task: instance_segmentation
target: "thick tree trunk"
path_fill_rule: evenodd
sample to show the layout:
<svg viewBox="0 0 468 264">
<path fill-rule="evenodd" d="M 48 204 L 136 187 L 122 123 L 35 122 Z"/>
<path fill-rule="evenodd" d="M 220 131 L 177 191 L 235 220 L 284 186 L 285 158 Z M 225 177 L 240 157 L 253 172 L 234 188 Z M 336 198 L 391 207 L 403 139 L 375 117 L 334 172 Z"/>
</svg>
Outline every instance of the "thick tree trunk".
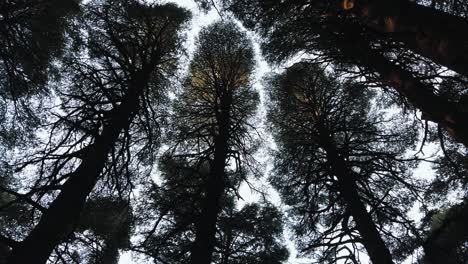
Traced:
<svg viewBox="0 0 468 264">
<path fill-rule="evenodd" d="M 53 249 L 72 231 L 73 227 L 78 220 L 86 199 L 94 187 L 105 164 L 109 152 L 123 129 L 129 126 L 132 117 L 137 109 L 139 97 L 146 83 L 143 81 L 148 78 L 148 74 L 135 78 L 137 81 L 129 86 L 129 90 L 122 102 L 113 112 L 110 122 L 104 126 L 102 133 L 96 138 L 94 143 L 90 146 L 86 156 L 70 178 L 65 182 L 60 193 L 43 214 L 39 222 L 27 237 L 12 250 L 8 260 L 8 264 L 35 264 L 46 263 Z"/>
<path fill-rule="evenodd" d="M 457 141 L 468 147 L 468 119 L 466 114 L 460 106 L 434 93 L 433 87 L 418 80 L 412 73 L 393 63 L 380 52 L 372 49 L 369 42 L 359 35 L 360 30 L 357 25 L 349 24 L 330 24 L 329 29 L 322 32 L 332 39 L 335 39 L 335 43 L 341 50 L 346 59 L 364 67 L 379 74 L 378 81 L 385 85 L 392 87 L 400 94 L 408 100 L 413 106 L 421 111 L 424 119 L 437 123 L 442 127 Z M 346 38 L 337 39 L 334 35 L 330 35 L 332 31 L 342 33 Z"/>
<path fill-rule="evenodd" d="M 413 74 L 392 63 L 382 55 L 369 49 L 367 54 L 360 54 L 364 56 L 360 60 L 379 73 L 382 82 L 394 88 L 398 93 L 402 95 L 416 108 L 422 111 L 423 118 L 437 123 L 442 127 L 457 141 L 468 147 L 468 120 L 467 116 L 460 107 L 457 107 L 456 103 L 450 102 L 447 99 L 435 94 L 431 86 L 421 82 L 414 77 Z"/>
<path fill-rule="evenodd" d="M 353 178 L 353 173 L 348 169 L 344 160 L 339 154 L 329 132 L 325 128 L 321 127 L 319 133 L 322 146 L 326 152 L 328 162 L 333 173 L 338 179 L 338 189 L 340 194 L 347 206 L 359 232 L 362 238 L 362 242 L 368 253 L 373 264 L 391 264 L 393 263 L 391 255 L 389 250 L 382 239 L 372 218 L 369 212 L 366 211 L 365 205 L 361 200 L 357 190 L 357 186 Z"/>
<path fill-rule="evenodd" d="M 207 183 L 206 192 L 201 213 L 196 226 L 196 236 L 191 253 L 191 264 L 210 264 L 216 240 L 216 229 L 217 219 L 221 209 L 221 200 L 225 190 L 225 166 L 229 148 L 228 144 L 229 134 L 229 110 L 232 99 L 222 100 L 222 111 L 218 119 L 219 125 L 218 135 L 215 138 L 215 147 L 214 158 Z"/>
<path fill-rule="evenodd" d="M 345 0 L 342 6 L 360 18 L 362 23 L 377 31 L 382 32 L 390 33 L 395 40 L 405 43 L 409 49 L 433 61 L 468 77 L 468 20 L 464 18 L 451 15 L 429 7 L 422 6 L 406 0 Z"/>
</svg>

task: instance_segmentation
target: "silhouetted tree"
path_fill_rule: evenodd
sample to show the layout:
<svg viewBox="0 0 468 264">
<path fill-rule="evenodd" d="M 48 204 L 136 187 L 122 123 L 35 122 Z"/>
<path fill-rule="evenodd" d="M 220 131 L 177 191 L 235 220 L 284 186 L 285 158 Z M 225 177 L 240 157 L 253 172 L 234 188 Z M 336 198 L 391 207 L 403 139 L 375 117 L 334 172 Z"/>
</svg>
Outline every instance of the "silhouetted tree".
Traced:
<svg viewBox="0 0 468 264">
<path fill-rule="evenodd" d="M 47 80 L 49 76 L 48 72 L 52 59 L 59 57 L 63 50 L 65 29 L 67 26 L 67 15 L 76 14 L 79 10 L 79 0 L 67 0 L 63 1 L 55 0 L 48 1 L 30 0 L 13 0 L 0 2 L 0 97 L 15 100 L 32 93 L 33 94 L 45 90 Z"/>
<path fill-rule="evenodd" d="M 452 264 L 465 263 L 468 261 L 468 248 L 466 242 L 468 239 L 468 229 L 466 226 L 466 219 L 468 219 L 468 207 L 466 198 L 462 203 L 454 205 L 447 209 L 441 209 L 430 212 L 422 222 L 427 226 L 426 237 L 423 246 L 425 255 L 424 256 L 421 263 L 427 264 L 446 263 Z"/>
<path fill-rule="evenodd" d="M 343 10 L 345 15 L 352 16 L 358 19 L 361 24 L 378 32 L 387 35 L 396 41 L 402 42 L 411 50 L 461 74 L 468 76 L 468 62 L 467 49 L 468 38 L 462 33 L 468 31 L 468 22 L 465 18 L 443 12 L 428 6 L 424 6 L 409 0 L 398 0 L 394 1 L 388 0 L 377 1 L 361 0 L 342 0 L 339 9 Z"/>
<path fill-rule="evenodd" d="M 255 145 L 251 131 L 253 127 L 248 121 L 255 113 L 259 95 L 253 90 L 250 84 L 250 78 L 254 65 L 254 56 L 250 40 L 231 22 L 219 22 L 202 29 L 196 44 L 196 49 L 189 68 L 189 74 L 183 91 L 174 105 L 174 127 L 173 135 L 174 143 L 172 152 L 176 155 L 191 157 L 196 160 L 208 162 L 210 170 L 203 184 L 205 196 L 200 204 L 201 210 L 196 226 L 195 239 L 191 252 L 191 263 L 197 264 L 210 263 L 215 241 L 216 224 L 221 208 L 221 200 L 223 195 L 228 187 L 227 172 L 231 170 L 228 164 L 235 164 L 233 170 L 237 171 L 252 165 L 251 154 Z"/>
<path fill-rule="evenodd" d="M 395 258 L 405 254 L 405 242 L 418 234 L 406 212 L 422 190 L 420 183 L 409 177 L 409 169 L 414 165 L 411 159 L 405 159 L 404 153 L 406 149 L 414 144 L 416 131 L 404 122 L 396 124 L 395 117 L 385 117 L 381 113 L 370 113 L 372 93 L 361 85 L 350 82 L 340 81 L 339 76 L 326 74 L 316 65 L 303 62 L 290 67 L 285 73 L 272 77 L 268 84 L 271 95 L 269 118 L 273 126 L 272 131 L 279 146 L 276 154 L 275 171 L 271 177 L 272 184 L 280 191 L 286 204 L 291 206 L 296 233 L 300 239 L 298 244 L 303 252 L 310 253 L 322 249 L 317 262 L 329 261 L 334 262 L 342 258 L 352 263 L 358 263 L 358 244 L 363 244 L 373 263 L 394 263 L 389 248 L 395 251 Z"/>
<path fill-rule="evenodd" d="M 393 33 L 379 32 L 367 25 L 367 20 L 361 19 L 355 15 L 348 15 L 343 11 L 338 11 L 340 7 L 337 2 L 319 1 L 312 3 L 297 1 L 222 1 L 227 9 L 231 11 L 249 28 L 257 31 L 264 39 L 262 48 L 267 58 L 273 62 L 282 62 L 298 54 L 308 53 L 316 62 L 333 62 L 337 65 L 344 64 L 343 70 L 353 74 L 357 77 L 365 76 L 367 81 L 383 87 L 390 87 L 394 93 L 399 95 L 416 108 L 422 111 L 424 119 L 435 122 L 445 129 L 454 139 L 468 146 L 468 124 L 465 117 L 467 112 L 459 108 L 458 104 L 443 96 L 438 95 L 437 86 L 433 85 L 434 77 L 443 78 L 437 66 L 425 61 L 422 57 L 408 51 L 407 47 L 391 38 L 395 35 L 399 37 L 400 33 Z M 356 1 L 345 1 L 351 6 L 357 6 Z M 414 39 L 418 33 L 410 32 L 410 38 Z M 350 65 L 356 65 L 358 69 L 350 69 Z M 365 3 L 375 3 L 372 1 L 359 1 Z M 454 55 L 458 59 L 465 55 Z M 379 1 L 376 5 L 382 2 L 389 3 L 391 1 Z M 445 24 L 434 22 L 441 27 Z M 410 19 L 409 13 L 404 19 Z M 431 20 L 427 25 L 433 25 Z"/>
<path fill-rule="evenodd" d="M 45 263 L 54 248 L 68 236 L 76 225 L 87 197 L 102 177 L 108 181 L 114 180 L 114 186 L 126 186 L 122 180 L 133 176 L 129 169 L 131 158 L 147 151 L 153 151 L 158 142 L 157 125 L 159 113 L 157 107 L 163 100 L 168 78 L 174 73 L 178 56 L 181 50 L 179 30 L 189 16 L 188 12 L 174 5 L 142 4 L 136 1 L 93 1 L 85 8 L 83 29 L 87 32 L 81 36 L 85 38 L 85 45 L 79 54 L 71 57 L 67 66 L 71 76 L 64 81 L 68 89 L 61 90 L 61 112 L 55 114 L 56 118 L 50 127 L 50 136 L 44 150 L 23 165 L 39 164 L 39 177 L 27 195 L 40 199 L 46 196 L 51 203 L 42 213 L 39 221 L 24 239 L 14 247 L 9 257 L 8 263 Z M 141 148 L 132 143 L 147 140 Z"/>
<path fill-rule="evenodd" d="M 79 1 L 71 0 L 58 1 L 54 0 L 47 1 L 29 0 L 13 0 L 0 2 L 0 154 L 0 159 L 4 159 L 2 154 L 8 157 L 3 161 L 10 162 L 16 151 L 28 151 L 34 143 L 36 129 L 47 116 L 43 112 L 44 108 L 44 102 L 50 99 L 52 87 L 49 81 L 57 79 L 57 61 L 61 58 L 66 46 L 65 35 L 71 34 L 73 26 L 72 20 L 79 12 Z"/>
<path fill-rule="evenodd" d="M 433 166 L 436 176 L 432 181 L 429 188 L 426 192 L 425 199 L 428 204 L 432 204 L 437 206 L 436 208 L 428 211 L 422 221 L 422 227 L 425 232 L 425 237 L 423 245 L 424 251 L 424 256 L 421 262 L 426 264 L 441 263 L 465 263 L 468 259 L 468 250 L 466 242 L 468 239 L 468 230 L 465 223 L 468 219 L 467 193 L 468 175 L 468 159 L 466 149 L 455 142 L 439 128 L 435 133 L 430 134 L 427 138 L 439 141 L 441 145 L 441 155 L 435 161 Z M 450 89 L 450 83 L 444 92 L 456 93 L 452 96 L 457 97 L 456 90 Z M 454 204 L 454 198 L 448 199 L 448 197 L 458 197 L 463 201 L 458 204 Z"/>
<path fill-rule="evenodd" d="M 162 182 L 152 186 L 143 197 L 141 209 L 144 213 L 138 216 L 143 225 L 153 221 L 153 226 L 146 227 L 143 240 L 133 249 L 153 257 L 155 263 L 186 263 L 190 261 L 190 251 L 195 238 L 196 225 L 201 213 L 201 205 L 206 194 L 204 186 L 206 177 L 210 175 L 208 163 L 198 164 L 192 164 L 185 158 L 165 157 L 161 162 Z M 287 259 L 288 253 L 283 243 L 282 234 L 283 221 L 281 213 L 272 205 L 266 202 L 245 205 L 242 209 L 237 209 L 235 200 L 236 188 L 245 176 L 243 172 L 229 172 L 227 176 L 227 186 L 230 186 L 222 196 L 220 203 L 221 208 L 216 225 L 216 231 L 212 263 L 226 264 L 231 263 L 250 263 L 254 264 L 281 263 Z"/>
</svg>

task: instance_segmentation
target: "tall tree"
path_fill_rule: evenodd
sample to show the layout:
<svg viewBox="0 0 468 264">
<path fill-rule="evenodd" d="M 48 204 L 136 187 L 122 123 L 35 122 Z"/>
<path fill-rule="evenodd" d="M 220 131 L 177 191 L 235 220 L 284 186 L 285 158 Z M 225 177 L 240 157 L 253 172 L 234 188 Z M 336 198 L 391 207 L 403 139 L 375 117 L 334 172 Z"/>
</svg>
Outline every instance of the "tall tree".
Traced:
<svg viewBox="0 0 468 264">
<path fill-rule="evenodd" d="M 263 3 L 259 2 L 249 3 L 237 0 L 225 0 L 221 1 L 226 8 L 237 12 L 243 9 L 259 7 L 265 10 L 273 8 L 291 8 L 298 12 L 303 8 L 312 8 L 317 15 L 324 17 L 351 17 L 363 27 L 378 32 L 380 37 L 389 38 L 402 43 L 411 50 L 463 75 L 468 76 L 466 49 L 467 39 L 462 32 L 468 31 L 468 22 L 457 4 L 453 3 L 451 8 L 442 11 L 432 6 L 427 6 L 427 2 L 423 1 L 398 0 L 394 1 L 388 0 L 377 1 L 365 0 L 316 1 L 312 3 L 305 1 L 292 1 Z M 210 1 L 199 0 L 206 6 L 210 6 Z M 446 2 L 458 2 L 456 0 Z M 446 3 L 445 7 L 450 6 Z"/>
<path fill-rule="evenodd" d="M 30 233 L 14 247 L 9 257 L 8 263 L 45 263 L 52 251 L 73 229 L 77 222 L 87 197 L 103 174 L 117 173 L 121 177 L 129 177 L 124 174 L 129 153 L 128 148 L 135 131 L 154 133 L 146 130 L 145 121 L 151 122 L 158 114 L 151 112 L 164 96 L 165 81 L 174 71 L 177 57 L 180 53 L 180 36 L 178 32 L 189 17 L 189 12 L 174 5 L 142 4 L 137 1 L 125 1 L 111 0 L 91 2 L 86 8 L 84 27 L 87 31 L 85 48 L 79 56 L 74 57 L 69 65 L 73 72 L 69 89 L 60 93 L 64 96 L 62 105 L 64 114 L 58 114 L 57 120 L 52 126 L 51 136 L 42 157 L 33 160 L 27 164 L 41 163 L 39 182 L 46 182 L 46 187 L 51 184 L 61 191 L 58 195 L 52 195 L 52 201 Z M 65 127 L 65 132 L 59 130 Z M 81 60 L 80 56 L 87 56 Z"/>
<path fill-rule="evenodd" d="M 250 165 L 251 153 L 254 142 L 250 131 L 252 127 L 248 119 L 254 115 L 259 98 L 257 93 L 253 90 L 250 84 L 250 76 L 254 66 L 253 51 L 250 41 L 245 34 L 238 29 L 233 22 L 219 22 L 202 29 L 196 43 L 196 50 L 190 65 L 189 73 L 184 90 L 175 104 L 174 133 L 175 144 L 173 152 L 177 155 L 188 156 L 195 159 L 208 161 L 210 169 L 204 183 L 204 190 L 205 196 L 200 205 L 202 209 L 196 224 L 195 240 L 191 252 L 191 263 L 196 264 L 210 263 L 215 243 L 216 224 L 221 208 L 221 198 L 228 187 L 227 172 L 231 164 L 235 164 L 236 170 Z"/>
<path fill-rule="evenodd" d="M 411 160 L 405 161 L 403 154 L 408 146 L 414 143 L 416 132 L 399 123 L 399 129 L 392 127 L 392 131 L 387 130 L 391 122 L 378 114 L 370 114 L 372 93 L 359 84 L 339 81 L 338 76 L 328 76 L 314 64 L 306 63 L 298 63 L 287 69 L 285 73 L 274 77 L 270 80 L 271 100 L 269 112 L 269 118 L 272 123 L 275 137 L 279 145 L 275 165 L 276 170 L 271 179 L 272 183 L 280 192 L 294 215 L 296 232 L 300 238 L 300 247 L 305 253 L 323 248 L 317 263 L 328 261 L 335 262 L 341 258 L 354 263 L 358 263 L 357 244 L 362 243 L 373 263 L 394 263 L 389 248 L 395 251 L 404 250 L 407 234 L 418 235 L 410 220 L 405 214 L 412 202 L 418 195 L 421 190 L 419 183 L 408 177 L 408 169 L 413 165 Z"/>
<path fill-rule="evenodd" d="M 79 12 L 79 1 L 71 0 L 60 1 L 54 0 L 47 1 L 29 0 L 13 0 L 0 2 L 0 152 L 8 157 L 4 163 L 10 162 L 15 152 L 28 150 L 34 143 L 36 129 L 47 116 L 43 114 L 44 104 L 51 96 L 51 87 L 50 82 L 57 79 L 57 65 L 56 61 L 62 57 L 66 44 L 66 35 L 73 33 L 73 19 Z"/>
<path fill-rule="evenodd" d="M 459 142 L 468 145 L 468 124 L 465 117 L 466 112 L 460 108 L 457 101 L 439 95 L 436 87 L 428 82 L 427 72 L 421 73 L 417 70 L 424 70 L 428 67 L 421 67 L 422 58 L 412 54 L 400 56 L 406 52 L 399 42 L 393 40 L 388 36 L 363 25 L 359 19 L 336 12 L 337 5 L 328 4 L 321 1 L 311 4 L 299 1 L 270 2 L 266 3 L 262 1 L 225 1 L 228 9 L 232 11 L 248 28 L 256 30 L 264 37 L 263 49 L 266 56 L 273 62 L 282 62 L 298 54 L 305 53 L 309 54 L 317 61 L 328 62 L 332 61 L 338 64 L 346 64 L 345 71 L 349 71 L 349 64 L 358 66 L 359 71 L 350 71 L 359 76 L 363 76 L 383 87 L 389 87 L 416 108 L 423 112 L 423 117 L 438 124 L 444 128 Z M 443 78 L 440 74 L 430 73 L 434 75 Z"/>
</svg>

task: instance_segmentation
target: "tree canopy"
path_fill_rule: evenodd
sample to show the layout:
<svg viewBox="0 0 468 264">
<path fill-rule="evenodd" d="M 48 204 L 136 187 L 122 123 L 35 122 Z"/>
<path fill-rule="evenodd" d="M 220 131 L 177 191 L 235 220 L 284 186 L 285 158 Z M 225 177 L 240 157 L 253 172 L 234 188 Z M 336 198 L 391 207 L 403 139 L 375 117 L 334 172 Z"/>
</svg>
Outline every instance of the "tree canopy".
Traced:
<svg viewBox="0 0 468 264">
<path fill-rule="evenodd" d="M 468 3 L 463 0 L 346 0 L 326 1 L 193 0 L 200 10 L 187 10 L 176 1 L 102 0 L 5 0 L 0 3 L 0 264 L 86 263 L 91 264 L 119 264 L 124 253 L 135 263 L 248 264 L 317 263 L 357 264 L 368 263 L 462 264 L 468 261 L 467 195 L 468 175 Z M 199 19 L 205 14 L 216 14 L 209 24 Z"/>
</svg>

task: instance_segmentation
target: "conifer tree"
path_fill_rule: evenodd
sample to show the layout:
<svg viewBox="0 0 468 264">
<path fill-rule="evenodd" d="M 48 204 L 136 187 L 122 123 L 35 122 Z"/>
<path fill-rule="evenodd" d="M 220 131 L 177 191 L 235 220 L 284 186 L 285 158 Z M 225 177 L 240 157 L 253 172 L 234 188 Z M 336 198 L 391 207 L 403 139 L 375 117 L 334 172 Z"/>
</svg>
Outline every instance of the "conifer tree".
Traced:
<svg viewBox="0 0 468 264">
<path fill-rule="evenodd" d="M 205 162 L 200 164 L 184 157 L 174 157 L 166 156 L 161 160 L 160 167 L 163 176 L 160 182 L 151 186 L 145 193 L 141 202 L 137 221 L 142 225 L 147 225 L 144 229 L 142 241 L 132 248 L 136 251 L 152 257 L 155 263 L 186 263 L 190 261 L 191 249 L 195 239 L 196 227 L 202 209 L 201 205 L 206 195 L 205 180 L 209 173 L 209 164 Z M 281 237 L 283 229 L 283 219 L 281 213 L 271 204 L 265 201 L 245 205 L 240 210 L 236 204 L 236 188 L 245 176 L 245 172 L 230 172 L 226 173 L 228 187 L 222 197 L 220 203 L 221 209 L 216 224 L 216 232 L 212 259 L 211 263 L 227 264 L 232 263 L 249 263 L 253 264 L 268 263 L 281 263 L 289 256 Z M 148 222 L 153 224 L 148 226 Z"/>
<path fill-rule="evenodd" d="M 201 211 L 196 222 L 195 233 L 195 240 L 191 249 L 191 263 L 203 264 L 211 262 L 215 241 L 216 225 L 219 214 L 222 208 L 221 203 L 223 196 L 229 186 L 229 179 L 230 164 L 235 164 L 234 170 L 238 171 L 245 167 L 254 166 L 251 156 L 255 146 L 251 130 L 253 127 L 249 120 L 255 113 L 258 100 L 258 95 L 251 86 L 250 79 L 254 65 L 253 50 L 250 41 L 245 34 L 238 29 L 233 22 L 219 22 L 202 29 L 198 38 L 194 55 L 189 68 L 189 76 L 182 92 L 175 104 L 174 111 L 174 139 L 173 154 L 179 156 L 186 156 L 198 160 L 200 164 L 209 163 L 209 172 L 204 180 L 203 187 L 204 196 L 200 204 Z"/>
<path fill-rule="evenodd" d="M 86 8 L 83 27 L 87 32 L 84 41 L 85 45 L 79 54 L 72 55 L 67 65 L 70 76 L 65 83 L 68 89 L 59 91 L 62 101 L 62 111 L 51 125 L 50 136 L 44 150 L 26 161 L 25 166 L 40 164 L 36 181 L 27 195 L 37 200 L 46 199 L 42 203 L 52 200 L 43 211 L 39 220 L 25 238 L 13 246 L 7 263 L 45 263 L 54 249 L 72 232 L 78 221 L 87 197 L 99 181 L 104 178 L 108 182 L 113 182 L 117 189 L 125 188 L 125 181 L 132 177 L 129 167 L 132 158 L 147 151 L 153 152 L 159 136 L 156 132 L 159 111 L 156 107 L 163 101 L 168 78 L 174 74 L 177 58 L 181 51 L 179 30 L 189 17 L 188 12 L 172 4 L 160 5 L 148 5 L 133 1 L 110 0 L 91 2 Z M 143 147 L 138 148 L 132 143 L 147 140 Z"/>
<path fill-rule="evenodd" d="M 468 145 L 468 124 L 465 117 L 467 112 L 458 101 L 440 95 L 434 77 L 445 78 L 440 73 L 440 67 L 424 59 L 427 54 L 423 52 L 409 52 L 408 46 L 422 46 L 418 44 L 404 45 L 404 41 L 393 38 L 408 38 L 417 43 L 423 34 L 412 31 L 407 34 L 399 32 L 381 32 L 369 26 L 374 24 L 372 19 L 367 20 L 349 11 L 358 7 L 360 3 L 371 3 L 378 6 L 390 3 L 397 7 L 399 3 L 415 6 L 407 1 L 338 1 L 334 2 L 318 1 L 312 3 L 297 1 L 275 1 L 267 3 L 263 1 L 222 1 L 226 9 L 233 12 L 237 18 L 243 22 L 245 26 L 259 33 L 263 38 L 262 48 L 265 55 L 271 62 L 280 63 L 298 54 L 308 54 L 317 62 L 332 62 L 343 67 L 343 71 L 353 74 L 357 77 L 365 76 L 368 82 L 386 88 L 391 88 L 392 92 L 422 112 L 422 118 L 436 123 L 443 128 L 458 142 Z M 453 42 L 458 55 L 449 55 L 454 64 L 458 64 L 457 60 L 464 58 L 466 42 Z M 412 19 L 422 21 L 408 13 L 395 20 L 384 20 L 388 16 L 383 15 L 376 20 L 380 21 L 390 21 L 397 23 Z M 382 12 L 395 12 L 407 9 L 405 8 L 375 8 Z M 442 27 L 446 25 L 433 19 L 423 25 Z M 452 22 L 449 27 L 463 27 L 464 23 Z M 441 40 L 434 40 L 430 47 L 434 47 L 445 41 Z M 436 48 L 421 47 L 435 53 Z M 407 27 L 420 30 L 416 24 Z M 435 63 L 442 63 L 435 58 L 431 58 Z M 417 4 L 415 8 L 428 9 Z M 348 7 L 346 11 L 341 10 L 343 6 Z M 429 31 L 427 38 L 432 38 Z M 463 18 L 453 18 L 458 21 Z M 378 22 L 375 26 L 380 27 Z"/>
<path fill-rule="evenodd" d="M 352 82 L 341 82 L 337 76 L 328 75 L 315 65 L 303 62 L 293 65 L 282 74 L 272 77 L 269 83 L 271 98 L 269 113 L 273 133 L 279 145 L 276 155 L 275 170 L 271 177 L 272 184 L 279 190 L 286 204 L 290 204 L 300 248 L 303 252 L 312 253 L 316 250 L 321 251 L 317 259 L 318 263 L 325 261 L 335 262 L 342 258 L 353 263 L 358 263 L 358 243 L 363 245 L 373 263 L 392 263 L 399 255 L 398 251 L 405 253 L 406 241 L 418 236 L 418 232 L 405 213 L 422 190 L 421 185 L 409 177 L 409 169 L 414 165 L 410 159 L 405 162 L 404 151 L 414 143 L 416 133 L 410 127 L 398 123 L 399 128 L 392 126 L 390 121 L 370 112 L 372 93 L 360 85 Z"/>
</svg>

